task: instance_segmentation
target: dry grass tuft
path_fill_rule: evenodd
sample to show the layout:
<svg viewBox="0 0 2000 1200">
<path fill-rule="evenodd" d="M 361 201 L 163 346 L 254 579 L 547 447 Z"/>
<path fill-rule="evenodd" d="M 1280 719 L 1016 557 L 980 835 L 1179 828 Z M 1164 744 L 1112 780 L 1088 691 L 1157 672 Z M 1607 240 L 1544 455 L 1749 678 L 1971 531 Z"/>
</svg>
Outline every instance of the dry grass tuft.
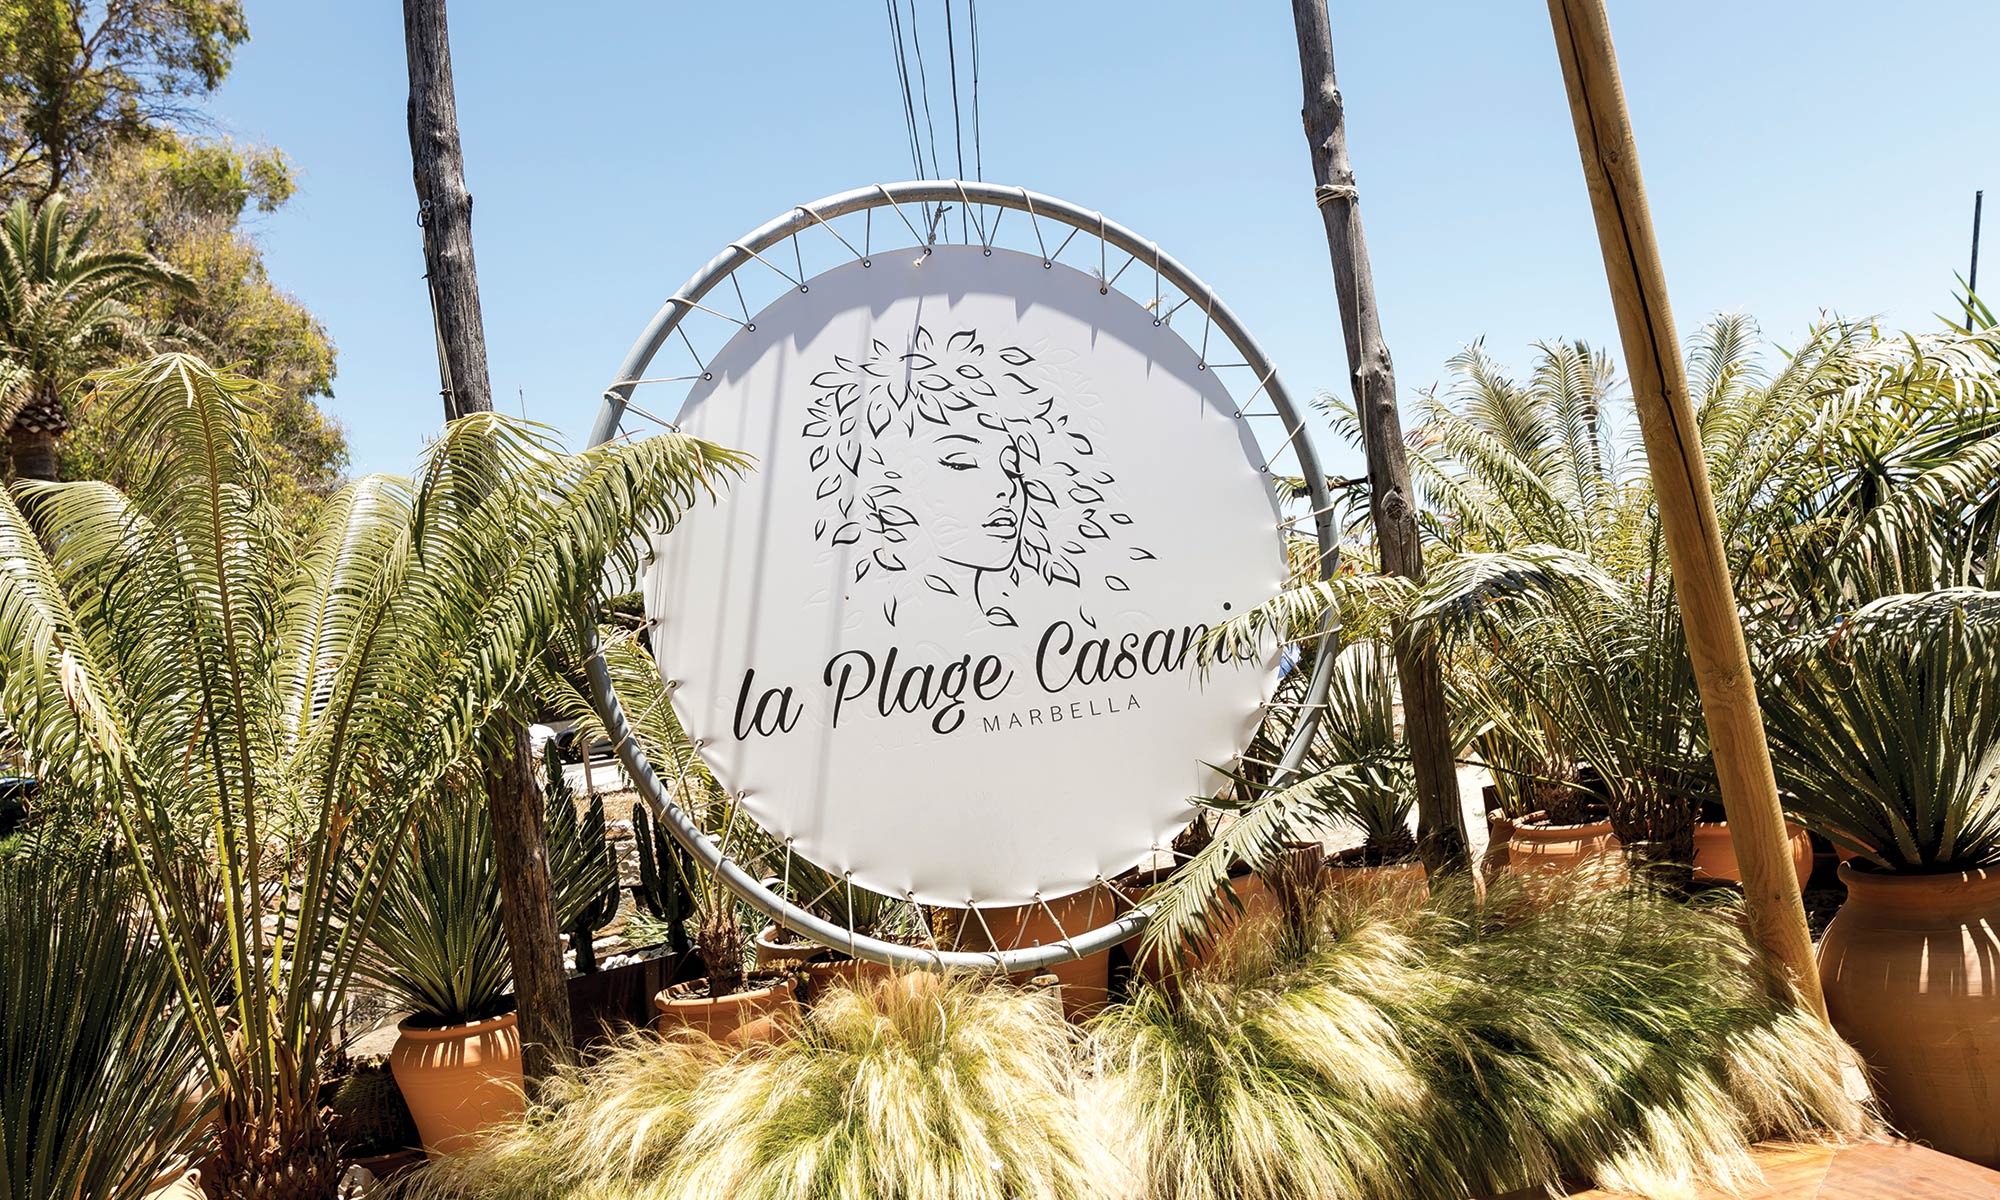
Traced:
<svg viewBox="0 0 2000 1200">
<path fill-rule="evenodd" d="M 427 1200 L 767 1200 L 1111 1200 L 1460 1200 L 1579 1178 L 1661 1200 L 1752 1178 L 1751 1142 L 1870 1133 L 1875 1121 L 1842 1087 L 1847 1050 L 1826 1028 L 1765 990 L 1732 908 L 1581 881 L 1524 895 L 1504 884 L 1482 904 L 1449 889 L 1421 909 L 1404 899 L 1327 894 L 1307 920 L 1244 925 L 1230 951 L 1182 982 L 1177 998 L 1150 990 L 1096 1018 L 1080 1046 L 1051 999 L 982 981 L 913 974 L 821 1000 L 794 1041 L 731 1056 L 709 1042 L 636 1035 L 599 1065 L 564 1077 L 522 1128 L 492 1137 L 478 1153 L 425 1171 L 412 1193 Z"/>
<path fill-rule="evenodd" d="M 705 1041 L 636 1035 L 594 1068 L 568 1075 L 522 1128 L 491 1139 L 476 1153 L 425 1172 L 409 1194 L 418 1197 L 518 1197 L 522 1200 L 665 1200 L 683 1198 L 949 1197 L 958 1200 L 1077 1200 L 1098 1194 L 1099 1150 L 1085 1129 L 1073 1093 L 1075 1062 L 1072 1035 L 1053 999 L 977 980 L 914 973 L 827 997 L 814 1006 L 795 1040 L 730 1056 Z"/>
<path fill-rule="evenodd" d="M 1523 905 L 1504 891 L 1483 908 L 1451 893 L 1417 912 L 1328 895 L 1320 946 L 1295 958 L 1283 930 L 1248 931 L 1234 955 L 1186 981 L 1180 1002 L 1149 993 L 1096 1023 L 1091 1042 L 1105 1101 L 1121 1122 L 1110 1135 L 1142 1182 L 1138 1194 L 1180 1200 L 1437 1197 L 1498 1193 L 1578 1177 L 1650 1197 L 1676 1197 L 1703 1183 L 1731 1186 L 1755 1174 L 1746 1149 L 1761 1138 L 1810 1138 L 1872 1131 L 1874 1119 L 1844 1091 L 1840 1065 L 1850 1053 L 1823 1025 L 1766 994 L 1730 908 L 1678 904 L 1643 890 L 1585 889 Z"/>
</svg>

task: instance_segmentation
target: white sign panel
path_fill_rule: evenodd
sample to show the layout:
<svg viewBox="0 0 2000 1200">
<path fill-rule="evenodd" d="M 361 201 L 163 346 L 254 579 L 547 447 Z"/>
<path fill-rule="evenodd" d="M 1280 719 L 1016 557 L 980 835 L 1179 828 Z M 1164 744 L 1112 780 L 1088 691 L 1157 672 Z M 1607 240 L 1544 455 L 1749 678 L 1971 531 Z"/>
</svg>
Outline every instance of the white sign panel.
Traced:
<svg viewBox="0 0 2000 1200">
<path fill-rule="evenodd" d="M 937 904 L 1014 903 L 1076 891 L 1135 865 L 1188 822 L 1190 797 L 1210 792 L 1252 733 L 1275 676 L 1276 654 L 1200 666 L 1195 642 L 1207 627 L 1277 592 L 1286 574 L 1275 500 L 1254 439 L 1223 386 L 1179 337 L 1126 297 L 1075 270 L 1007 251 L 943 245 L 930 252 L 881 253 L 820 275 L 772 304 L 718 354 L 678 418 L 684 431 L 756 455 L 756 469 L 657 541 L 644 586 L 656 653 L 685 727 L 719 780 L 764 828 L 806 858 L 875 890 Z"/>
</svg>

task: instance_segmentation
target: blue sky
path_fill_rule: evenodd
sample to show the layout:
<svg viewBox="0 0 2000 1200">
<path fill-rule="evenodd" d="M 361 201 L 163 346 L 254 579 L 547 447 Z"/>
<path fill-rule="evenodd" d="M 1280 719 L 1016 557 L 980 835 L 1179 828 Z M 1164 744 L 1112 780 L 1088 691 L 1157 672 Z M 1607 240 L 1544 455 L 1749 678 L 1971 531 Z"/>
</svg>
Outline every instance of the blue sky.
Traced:
<svg viewBox="0 0 2000 1200">
<path fill-rule="evenodd" d="M 658 303 L 725 243 L 796 202 L 911 173 L 884 11 L 873 1 L 740 3 L 457 1 L 451 13 L 459 107 L 495 392 L 503 406 L 584 436 L 601 389 Z M 1716 310 L 1745 309 L 1783 346 L 1826 309 L 1928 328 L 1966 262 L 1973 188 L 1993 189 L 1985 268 L 2000 280 L 2000 108 L 1992 103 L 2000 8 L 1989 0 L 1692 5 L 1613 0 L 1613 24 L 1678 322 L 1685 331 Z M 1098 207 L 1164 244 L 1220 291 L 1270 352 L 1295 394 L 1346 387 L 1338 318 L 1298 115 L 1300 84 L 1287 4 L 987 1 L 980 9 L 984 175 Z M 1526 363 L 1534 339 L 1579 337 L 1615 347 L 1615 334 L 1545 9 L 1540 3 L 1335 3 L 1335 45 L 1386 335 L 1405 395 L 1440 380 L 1446 358 L 1479 336 L 1503 362 Z M 348 429 L 355 471 L 407 470 L 441 416 L 408 153 L 400 4 L 248 2 L 252 38 L 212 107 L 225 133 L 282 148 L 304 174 L 299 196 L 259 226 L 272 276 L 325 321 L 341 350 L 332 411 Z M 943 0 L 917 0 L 934 80 Z M 1321 439 L 1330 470 L 1352 469 L 1356 457 Z"/>
</svg>

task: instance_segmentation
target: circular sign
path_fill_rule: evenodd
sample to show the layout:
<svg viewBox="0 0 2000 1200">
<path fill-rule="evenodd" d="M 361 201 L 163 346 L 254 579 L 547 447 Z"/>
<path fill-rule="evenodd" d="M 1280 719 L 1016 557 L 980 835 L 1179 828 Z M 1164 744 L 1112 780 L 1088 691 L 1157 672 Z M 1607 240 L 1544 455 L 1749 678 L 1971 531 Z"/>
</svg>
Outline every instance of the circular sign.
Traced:
<svg viewBox="0 0 2000 1200">
<path fill-rule="evenodd" d="M 944 246 L 874 255 L 807 280 L 758 313 L 714 358 L 677 418 L 683 431 L 755 455 L 756 465 L 710 508 L 698 507 L 655 543 L 644 586 L 655 651 L 682 724 L 716 777 L 750 816 L 799 855 L 871 889 L 932 904 L 1020 903 L 1079 890 L 1138 864 L 1191 819 L 1190 797 L 1213 792 L 1256 727 L 1276 676 L 1276 651 L 1204 660 L 1203 632 L 1279 591 L 1287 574 L 1276 499 L 1247 421 L 1196 352 L 1140 305 L 1077 270 L 1007 250 Z"/>
</svg>

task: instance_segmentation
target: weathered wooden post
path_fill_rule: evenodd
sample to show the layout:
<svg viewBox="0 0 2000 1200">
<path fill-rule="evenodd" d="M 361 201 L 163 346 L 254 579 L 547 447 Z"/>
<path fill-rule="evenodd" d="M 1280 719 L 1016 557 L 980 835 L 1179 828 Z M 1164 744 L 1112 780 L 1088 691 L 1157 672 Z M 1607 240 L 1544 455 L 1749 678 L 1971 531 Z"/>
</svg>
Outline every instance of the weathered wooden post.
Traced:
<svg viewBox="0 0 2000 1200">
<path fill-rule="evenodd" d="M 1824 1015 L 1824 1003 L 1765 737 L 1764 727 L 1697 428 L 1603 0 L 1547 0 L 1662 525 L 1754 935 L 1810 1007 Z"/>
<path fill-rule="evenodd" d="M 445 0 L 405 0 L 404 13 L 410 92 L 408 115 L 414 174 L 439 353 L 445 418 L 493 410 L 471 235 L 471 198 L 465 186 L 447 32 Z M 485 785 L 516 997 L 525 1079 L 532 1085 L 570 1058 L 572 1042 L 568 995 L 546 851 L 539 784 L 531 768 L 526 726 L 511 714 L 498 720 L 486 758 Z"/>
<path fill-rule="evenodd" d="M 1372 518 L 1384 572 L 1422 582 L 1424 567 L 1415 502 L 1403 439 L 1391 358 L 1381 333 L 1371 271 L 1345 138 L 1343 100 L 1337 87 L 1326 0 L 1292 0 L 1304 91 L 1303 117 L 1315 174 L 1317 199 L 1327 232 L 1356 409 L 1363 432 Z M 1440 666 L 1434 646 L 1428 639 L 1398 639 L 1396 654 L 1407 738 L 1412 758 L 1417 795 L 1419 848 L 1429 873 L 1468 870 L 1470 862 Z"/>
</svg>

